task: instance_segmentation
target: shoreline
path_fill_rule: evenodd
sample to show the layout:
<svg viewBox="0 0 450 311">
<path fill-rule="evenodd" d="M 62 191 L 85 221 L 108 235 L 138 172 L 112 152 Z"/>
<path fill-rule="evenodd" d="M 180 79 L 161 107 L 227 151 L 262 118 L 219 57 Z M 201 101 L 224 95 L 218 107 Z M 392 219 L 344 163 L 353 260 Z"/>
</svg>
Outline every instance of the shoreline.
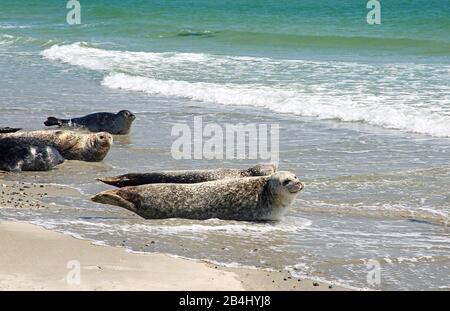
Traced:
<svg viewBox="0 0 450 311">
<path fill-rule="evenodd" d="M 156 290 L 197 290 L 212 291 L 235 290 L 240 291 L 251 290 L 274 291 L 282 290 L 301 291 L 329 291 L 350 290 L 339 286 L 314 281 L 306 279 L 298 279 L 290 276 L 288 272 L 272 271 L 257 269 L 225 267 L 199 260 L 181 258 L 160 253 L 139 253 L 127 251 L 125 248 L 99 245 L 61 233 L 45 229 L 39 226 L 20 222 L 0 221 L 0 242 L 2 249 L 0 256 L 0 290 L 102 290 Z M 79 284 L 76 278 L 79 270 Z"/>
<path fill-rule="evenodd" d="M 323 291 L 350 290 L 343 287 L 309 279 L 299 279 L 290 275 L 288 271 L 270 271 L 254 268 L 228 267 L 202 260 L 189 259 L 162 253 L 143 253 L 129 251 L 125 248 L 94 244 L 94 242 L 44 228 L 38 225 L 16 221 L 0 220 L 0 244 L 2 248 L 0 255 L 0 290 L 208 290 L 262 290 Z M 48 196 L 77 195 L 70 187 L 5 180 L 1 180 L 0 190 L 2 194 L 0 209 L 13 207 L 27 209 L 55 208 L 56 206 L 39 200 Z M 76 269 L 79 262 L 80 284 L 69 284 L 67 277 L 72 269 Z"/>
</svg>

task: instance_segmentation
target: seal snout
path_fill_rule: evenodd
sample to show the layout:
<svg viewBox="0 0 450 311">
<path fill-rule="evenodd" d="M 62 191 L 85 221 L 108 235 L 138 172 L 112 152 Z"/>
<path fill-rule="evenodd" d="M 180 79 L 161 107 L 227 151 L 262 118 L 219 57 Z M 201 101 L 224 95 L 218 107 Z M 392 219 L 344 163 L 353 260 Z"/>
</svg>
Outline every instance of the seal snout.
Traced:
<svg viewBox="0 0 450 311">
<path fill-rule="evenodd" d="M 304 184 L 298 179 L 298 177 L 291 173 L 285 172 L 278 173 L 283 175 L 283 180 L 282 178 L 281 184 L 284 188 L 286 190 L 290 193 L 295 194 L 299 192 L 304 188 Z"/>
<path fill-rule="evenodd" d="M 288 188 L 288 190 L 292 193 L 296 193 L 301 191 L 302 189 L 303 191 L 304 185 L 301 181 L 297 180 L 293 182 L 291 187 Z"/>
</svg>

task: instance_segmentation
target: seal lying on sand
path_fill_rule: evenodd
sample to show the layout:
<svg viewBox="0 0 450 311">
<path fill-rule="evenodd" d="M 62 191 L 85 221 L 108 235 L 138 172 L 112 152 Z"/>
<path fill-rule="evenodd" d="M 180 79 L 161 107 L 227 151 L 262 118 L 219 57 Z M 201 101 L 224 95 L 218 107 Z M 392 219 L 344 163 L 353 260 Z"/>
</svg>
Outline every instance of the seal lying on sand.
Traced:
<svg viewBox="0 0 450 311">
<path fill-rule="evenodd" d="M 147 173 L 133 173 L 112 177 L 99 178 L 98 180 L 110 185 L 118 187 L 134 186 L 157 183 L 196 183 L 216 180 L 228 178 L 232 178 L 256 176 L 265 176 L 270 175 L 276 172 L 276 166 L 272 164 L 259 164 L 255 166 L 247 169 L 220 169 L 198 170 L 170 171 L 166 171 Z"/>
<path fill-rule="evenodd" d="M 52 126 L 57 125 L 57 126 L 80 127 L 86 128 L 92 132 L 107 132 L 116 135 L 123 135 L 128 134 L 132 123 L 136 118 L 134 114 L 127 110 L 123 110 L 114 115 L 114 113 L 102 112 L 90 114 L 83 117 L 68 119 L 59 119 L 54 117 L 50 117 L 43 123 L 47 126 Z"/>
<path fill-rule="evenodd" d="M 128 187 L 102 192 L 90 198 L 95 202 L 120 206 L 132 211 L 141 216 L 148 219 L 175 218 L 201 219 L 218 218 L 222 219 L 255 221 L 256 220 L 277 220 L 281 218 L 289 205 L 291 205 L 299 191 L 303 189 L 303 185 L 293 173 L 281 171 L 270 176 L 238 178 L 232 179 L 226 179 L 193 184 L 156 184 Z"/>
<path fill-rule="evenodd" d="M 38 144 L 32 144 L 32 145 L 13 139 L 2 139 L 0 142 L 0 170 L 9 171 L 45 171 L 50 170 L 57 165 L 63 163 L 64 159 L 58 151 L 54 148 L 46 145 Z"/>
<path fill-rule="evenodd" d="M 0 127 L 0 134 L 3 133 L 11 133 L 16 132 L 22 129 L 20 128 L 16 128 L 4 127 Z"/>
<path fill-rule="evenodd" d="M 88 134 L 84 133 L 78 133 L 70 131 L 55 130 L 51 131 L 38 131 L 22 132 L 0 135 L 0 141 L 1 141 L 7 138 L 31 145 L 47 145 L 57 149 L 64 158 L 70 160 L 78 160 L 92 162 L 97 162 L 102 161 L 109 151 L 113 141 L 112 135 L 105 132 Z"/>
</svg>

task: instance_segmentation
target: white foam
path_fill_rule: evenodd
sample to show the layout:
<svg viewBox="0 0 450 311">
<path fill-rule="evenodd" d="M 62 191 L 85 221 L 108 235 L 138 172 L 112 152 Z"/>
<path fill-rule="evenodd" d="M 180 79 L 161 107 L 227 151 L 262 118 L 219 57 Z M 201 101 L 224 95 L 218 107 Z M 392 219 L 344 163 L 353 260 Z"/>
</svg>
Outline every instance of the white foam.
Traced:
<svg viewBox="0 0 450 311">
<path fill-rule="evenodd" d="M 106 50 L 87 46 L 84 42 L 67 45 L 55 45 L 41 53 L 44 58 L 82 67 L 107 72 L 102 84 L 110 88 L 144 92 L 149 94 L 183 98 L 202 102 L 226 105 L 240 105 L 266 108 L 279 113 L 293 114 L 321 119 L 334 119 L 347 122 L 362 122 L 381 127 L 441 137 L 450 137 L 450 112 L 447 108 L 450 104 L 450 86 L 447 82 L 450 78 L 450 66 L 441 64 L 362 64 L 346 62 L 318 62 L 298 60 L 281 60 L 268 58 L 223 56 L 198 53 L 156 53 Z"/>
<path fill-rule="evenodd" d="M 190 225 L 145 225 L 141 224 L 121 225 L 120 229 L 126 232 L 156 232 L 160 234 L 176 235 L 183 233 L 199 233 L 218 232 L 233 235 L 237 235 L 248 234 L 252 235 L 257 234 L 263 234 L 276 231 L 281 232 L 295 232 L 304 228 L 300 226 L 274 225 L 264 224 L 256 224 L 252 223 L 250 224 L 240 224 L 218 225 L 188 224 Z"/>
<path fill-rule="evenodd" d="M 1 24 L 0 27 L 0 29 L 21 29 L 30 28 L 33 26 L 29 25 L 17 25 L 5 24 Z"/>
<path fill-rule="evenodd" d="M 331 98 L 318 94 L 314 95 L 310 94 L 306 95 L 299 92 L 254 85 L 235 85 L 231 84 L 223 85 L 201 82 L 193 83 L 184 81 L 168 80 L 158 80 L 144 77 L 132 76 L 119 73 L 110 75 L 103 80 L 102 84 L 113 89 L 122 89 L 132 91 L 141 91 L 151 94 L 186 98 L 199 101 L 229 105 L 246 105 L 266 108 L 276 112 L 294 114 L 321 119 L 335 119 L 348 122 L 362 122 L 387 128 L 404 130 L 410 132 L 421 133 L 439 137 L 450 137 L 450 116 L 431 115 L 427 116 L 413 110 L 395 108 L 374 103 L 369 105 L 355 103 L 350 98 L 342 100 Z"/>
</svg>

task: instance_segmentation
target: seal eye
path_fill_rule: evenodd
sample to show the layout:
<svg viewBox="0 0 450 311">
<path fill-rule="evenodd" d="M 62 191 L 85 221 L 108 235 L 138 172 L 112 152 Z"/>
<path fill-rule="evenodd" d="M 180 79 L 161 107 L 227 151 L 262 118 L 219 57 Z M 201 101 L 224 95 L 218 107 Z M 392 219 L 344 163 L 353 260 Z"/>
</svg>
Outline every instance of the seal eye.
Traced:
<svg viewBox="0 0 450 311">
<path fill-rule="evenodd" d="M 104 135 L 100 135 L 99 137 L 101 140 L 105 139 L 105 136 Z"/>
<path fill-rule="evenodd" d="M 282 185 L 285 186 L 287 186 L 290 182 L 290 180 L 286 180 L 284 181 L 283 181 Z"/>
</svg>

